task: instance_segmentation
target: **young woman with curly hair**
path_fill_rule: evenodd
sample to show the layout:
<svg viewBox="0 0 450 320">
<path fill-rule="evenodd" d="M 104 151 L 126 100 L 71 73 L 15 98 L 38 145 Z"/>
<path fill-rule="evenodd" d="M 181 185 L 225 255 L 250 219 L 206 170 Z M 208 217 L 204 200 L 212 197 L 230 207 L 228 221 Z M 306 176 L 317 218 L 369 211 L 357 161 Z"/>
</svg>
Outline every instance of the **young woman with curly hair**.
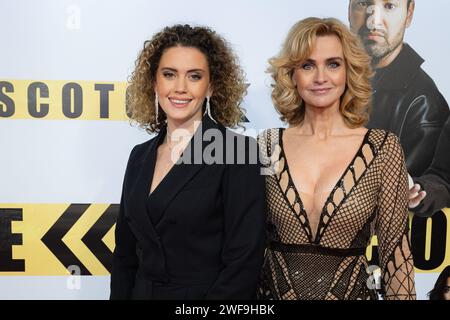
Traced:
<svg viewBox="0 0 450 320">
<path fill-rule="evenodd" d="M 255 296 L 258 274 L 263 260 L 265 211 L 264 182 L 258 163 L 254 158 L 256 151 L 256 140 L 234 133 L 225 127 L 237 126 L 243 115 L 240 106 L 245 90 L 243 73 L 226 41 L 209 28 L 175 25 L 164 29 L 147 41 L 136 62 L 136 68 L 132 75 L 127 97 L 128 113 L 133 120 L 150 133 L 156 132 L 158 136 L 132 149 L 124 179 L 120 210 L 115 232 L 116 241 L 111 278 L 111 299 L 249 299 Z"/>
<path fill-rule="evenodd" d="M 356 35 L 352 34 L 345 25 L 335 19 L 306 18 L 292 27 L 279 55 L 271 60 L 269 70 L 274 80 L 272 96 L 275 107 L 290 127 L 265 130 L 258 138 L 271 174 L 266 177 L 268 216 L 268 244 L 259 291 L 259 298 L 288 299 L 374 299 L 378 297 L 367 272 L 369 264 L 364 254 L 373 234 L 377 234 L 384 295 L 386 299 L 415 299 L 413 263 L 408 236 L 407 177 L 402 150 L 397 138 L 393 134 L 380 130 L 368 130 L 363 126 L 367 121 L 371 93 L 370 80 L 371 74 L 369 58 Z"/>
</svg>

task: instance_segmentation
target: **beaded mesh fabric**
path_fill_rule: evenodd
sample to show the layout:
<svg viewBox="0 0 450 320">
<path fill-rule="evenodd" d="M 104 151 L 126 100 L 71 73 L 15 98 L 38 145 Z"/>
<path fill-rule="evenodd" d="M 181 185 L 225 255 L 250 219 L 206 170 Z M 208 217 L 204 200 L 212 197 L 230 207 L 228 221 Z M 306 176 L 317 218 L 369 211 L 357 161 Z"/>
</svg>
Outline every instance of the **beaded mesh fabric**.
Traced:
<svg viewBox="0 0 450 320">
<path fill-rule="evenodd" d="M 258 136 L 266 178 L 267 210 L 267 246 L 262 274 L 258 289 L 258 299 L 281 299 L 288 300 L 309 299 L 332 300 L 353 299 L 378 299 L 376 292 L 369 285 L 368 263 L 365 254 L 366 249 L 373 235 L 377 235 L 378 241 L 379 265 L 381 270 L 384 299 L 395 299 L 404 300 L 415 299 L 413 258 L 410 251 L 407 199 L 408 184 L 402 149 L 396 136 L 381 130 L 372 129 L 367 132 L 357 153 L 344 172 L 325 202 L 316 232 L 312 230 L 298 191 L 293 182 L 282 146 L 282 129 L 268 129 Z"/>
</svg>

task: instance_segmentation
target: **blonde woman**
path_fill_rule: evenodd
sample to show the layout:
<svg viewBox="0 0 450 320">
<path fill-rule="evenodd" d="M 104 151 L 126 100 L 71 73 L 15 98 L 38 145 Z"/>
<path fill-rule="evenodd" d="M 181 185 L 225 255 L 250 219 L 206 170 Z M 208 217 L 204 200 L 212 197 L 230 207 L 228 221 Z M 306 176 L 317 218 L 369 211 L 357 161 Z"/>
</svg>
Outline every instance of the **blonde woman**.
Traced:
<svg viewBox="0 0 450 320">
<path fill-rule="evenodd" d="M 268 244 L 259 291 L 259 298 L 286 299 L 377 299 L 377 294 L 371 285 L 368 263 L 364 252 L 373 234 L 377 236 L 384 295 L 386 299 L 415 299 L 413 263 L 408 236 L 407 177 L 402 149 L 395 135 L 381 130 L 368 130 L 364 126 L 368 119 L 371 91 L 370 82 L 371 72 L 369 59 L 358 39 L 337 19 L 308 18 L 299 22 L 292 27 L 278 56 L 270 60 L 270 72 L 274 80 L 272 96 L 276 109 L 289 127 L 267 130 L 258 137 L 267 167 L 266 185 L 268 212 Z"/>
</svg>

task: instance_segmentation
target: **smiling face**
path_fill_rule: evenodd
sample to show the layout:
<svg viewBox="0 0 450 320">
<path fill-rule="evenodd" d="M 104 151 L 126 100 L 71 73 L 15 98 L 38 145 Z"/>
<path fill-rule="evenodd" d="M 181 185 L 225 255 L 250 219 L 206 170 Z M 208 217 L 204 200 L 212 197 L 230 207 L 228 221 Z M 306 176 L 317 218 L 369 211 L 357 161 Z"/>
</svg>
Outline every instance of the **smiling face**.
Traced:
<svg viewBox="0 0 450 320">
<path fill-rule="evenodd" d="M 340 99 L 345 90 L 346 84 L 346 69 L 342 46 L 339 38 L 335 35 L 324 35 L 316 38 L 316 42 L 308 59 L 302 62 L 294 71 L 293 76 L 293 80 L 297 87 L 298 92 L 304 102 L 306 107 L 313 107 L 320 108 L 335 107 L 339 108 L 340 103 Z"/>
<path fill-rule="evenodd" d="M 400 51 L 402 46 L 405 30 L 411 24 L 414 8 L 414 1 L 408 6 L 408 0 L 350 0 L 349 15 L 350 26 L 353 32 L 359 35 L 367 51 L 373 58 L 375 63 L 392 55 L 390 61 L 394 59 Z"/>
<path fill-rule="evenodd" d="M 206 97 L 211 95 L 210 74 L 206 56 L 196 48 L 190 47 L 177 46 L 167 49 L 161 57 L 156 74 L 155 89 L 158 96 L 160 106 L 166 114 L 168 123 L 171 123 L 176 126 L 201 120 L 202 116 L 202 107 Z"/>
</svg>

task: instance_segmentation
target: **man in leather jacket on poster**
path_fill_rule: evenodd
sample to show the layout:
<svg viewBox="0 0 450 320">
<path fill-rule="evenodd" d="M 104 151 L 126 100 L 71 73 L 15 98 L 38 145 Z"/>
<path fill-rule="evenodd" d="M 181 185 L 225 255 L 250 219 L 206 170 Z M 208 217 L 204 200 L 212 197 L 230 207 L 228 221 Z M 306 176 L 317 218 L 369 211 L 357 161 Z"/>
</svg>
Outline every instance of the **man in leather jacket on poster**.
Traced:
<svg viewBox="0 0 450 320">
<path fill-rule="evenodd" d="M 427 169 L 424 175 L 414 178 L 414 182 L 420 185 L 415 187 L 415 192 L 420 194 L 420 188 L 426 191 L 427 194 L 423 200 L 419 197 L 418 201 L 410 202 L 410 209 L 416 214 L 420 216 L 429 216 L 445 207 L 450 207 L 450 118 L 446 121 L 437 145 L 434 158 L 431 167 Z"/>
<path fill-rule="evenodd" d="M 449 106 L 433 81 L 421 67 L 424 61 L 410 46 L 403 41 L 405 31 L 411 24 L 415 7 L 415 0 L 349 0 L 349 20 L 352 31 L 359 35 L 367 51 L 372 58 L 372 64 L 375 74 L 372 81 L 373 89 L 372 106 L 368 128 L 379 128 L 393 132 L 398 136 L 402 145 L 409 174 L 414 177 L 415 186 L 410 189 L 410 207 L 417 215 L 428 216 L 450 204 L 450 146 L 444 142 L 450 140 L 450 130 L 441 136 L 439 150 L 435 152 L 444 124 L 449 116 Z M 420 203 L 426 195 L 427 199 Z"/>
</svg>

